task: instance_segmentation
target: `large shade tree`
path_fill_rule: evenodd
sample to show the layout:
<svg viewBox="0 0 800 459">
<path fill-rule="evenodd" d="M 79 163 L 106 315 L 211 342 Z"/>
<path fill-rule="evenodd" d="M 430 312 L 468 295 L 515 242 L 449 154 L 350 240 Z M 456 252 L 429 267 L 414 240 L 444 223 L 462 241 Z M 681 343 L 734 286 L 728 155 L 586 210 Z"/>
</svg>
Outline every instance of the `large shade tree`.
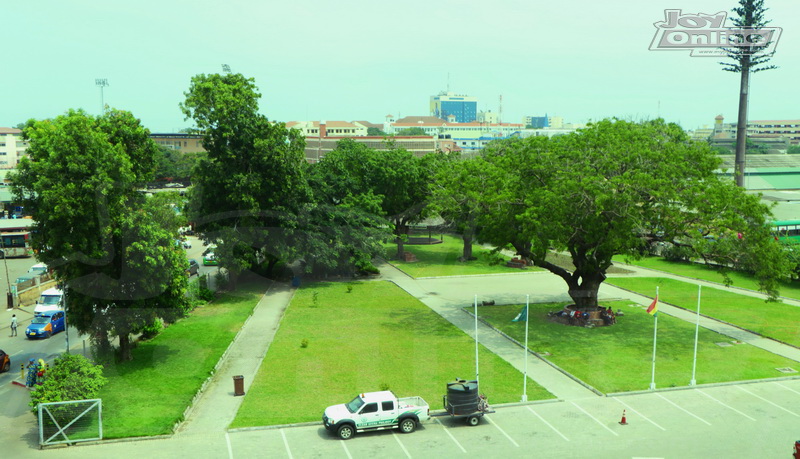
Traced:
<svg viewBox="0 0 800 459">
<path fill-rule="evenodd" d="M 785 275 L 788 267 L 766 224 L 770 209 L 755 195 L 749 195 L 732 183 L 720 180 L 716 173 L 720 162 L 707 146 L 691 141 L 679 126 L 658 120 L 639 123 L 616 120 L 605 120 L 572 134 L 552 138 L 536 137 L 499 141 L 489 145 L 479 163 L 493 176 L 479 185 L 484 188 L 483 213 L 480 219 L 482 237 L 499 246 L 512 246 L 519 254 L 562 278 L 566 282 L 571 299 L 580 307 L 596 307 L 598 290 L 615 256 L 640 257 L 651 243 L 666 242 L 697 250 L 708 250 L 700 245 L 716 241 L 717 258 L 725 265 L 754 272 L 764 291 L 773 296 L 777 293 L 777 281 Z M 550 250 L 567 252 L 575 268 L 569 269 L 547 260 Z"/>
<path fill-rule="evenodd" d="M 152 176 L 157 147 L 139 121 L 130 112 L 110 110 L 100 117 L 94 117 L 81 111 L 71 111 L 54 119 L 28 122 L 23 133 L 29 144 L 28 155 L 20 161 L 17 172 L 11 176 L 13 194 L 30 210 L 34 220 L 32 244 L 40 259 L 54 269 L 57 280 L 65 286 L 69 323 L 83 333 L 89 333 L 103 348 L 108 346 L 110 336 L 118 336 L 122 359 L 131 359 L 129 336 L 159 318 L 173 320 L 185 311 L 185 254 L 174 245 L 175 233 L 157 222 L 148 210 L 147 198 L 139 191 Z"/>
<path fill-rule="evenodd" d="M 304 140 L 299 131 L 287 129 L 283 123 L 272 122 L 259 112 L 258 101 L 261 96 L 253 80 L 240 74 L 198 74 L 192 80 L 181 108 L 186 117 L 193 120 L 198 128 L 204 132 L 203 143 L 207 156 L 199 161 L 193 176 L 194 188 L 190 196 L 190 217 L 207 239 L 218 241 L 217 255 L 222 263 L 234 276 L 266 259 L 270 269 L 280 260 L 293 260 L 302 256 L 297 246 L 298 217 L 304 204 L 310 201 L 311 195 L 304 173 Z"/>
<path fill-rule="evenodd" d="M 386 150 L 376 150 L 349 139 L 343 139 L 337 145 L 336 149 L 325 156 L 313 169 L 314 188 L 324 201 L 330 204 L 349 202 L 357 204 L 364 210 L 380 216 L 386 219 L 397 244 L 397 257 L 402 259 L 404 252 L 404 244 L 411 225 L 423 219 L 430 196 L 429 182 L 439 162 L 435 154 L 418 157 L 404 149 L 395 148 L 390 141 Z"/>
</svg>

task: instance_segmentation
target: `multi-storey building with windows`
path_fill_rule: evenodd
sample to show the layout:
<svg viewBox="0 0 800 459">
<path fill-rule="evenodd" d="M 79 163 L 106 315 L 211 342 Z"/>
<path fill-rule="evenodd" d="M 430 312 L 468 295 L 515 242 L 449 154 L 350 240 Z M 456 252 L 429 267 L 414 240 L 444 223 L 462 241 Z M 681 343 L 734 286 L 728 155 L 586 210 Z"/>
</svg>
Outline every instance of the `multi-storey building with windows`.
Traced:
<svg viewBox="0 0 800 459">
<path fill-rule="evenodd" d="M 451 92 L 442 92 L 437 95 L 430 97 L 430 115 L 447 121 L 461 123 L 467 123 L 476 121 L 478 117 L 477 104 L 479 99 L 468 96 L 455 94 Z"/>
<path fill-rule="evenodd" d="M 15 168 L 20 158 L 25 155 L 27 144 L 22 137 L 22 133 L 21 129 L 0 127 L 0 169 L 10 169 Z"/>
</svg>

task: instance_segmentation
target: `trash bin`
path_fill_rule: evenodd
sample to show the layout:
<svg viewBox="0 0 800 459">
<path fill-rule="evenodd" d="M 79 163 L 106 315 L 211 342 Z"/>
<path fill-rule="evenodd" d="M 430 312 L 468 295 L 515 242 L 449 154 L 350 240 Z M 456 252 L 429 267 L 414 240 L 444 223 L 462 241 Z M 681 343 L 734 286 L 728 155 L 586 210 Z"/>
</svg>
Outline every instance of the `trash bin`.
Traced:
<svg viewBox="0 0 800 459">
<path fill-rule="evenodd" d="M 245 395 L 244 388 L 243 389 L 244 381 L 244 377 L 241 375 L 236 375 L 238 376 L 233 376 L 234 386 L 234 395 L 237 396 L 241 396 Z"/>
<path fill-rule="evenodd" d="M 294 276 L 291 283 L 292 287 L 299 287 L 301 283 L 301 280 L 299 276 Z"/>
</svg>

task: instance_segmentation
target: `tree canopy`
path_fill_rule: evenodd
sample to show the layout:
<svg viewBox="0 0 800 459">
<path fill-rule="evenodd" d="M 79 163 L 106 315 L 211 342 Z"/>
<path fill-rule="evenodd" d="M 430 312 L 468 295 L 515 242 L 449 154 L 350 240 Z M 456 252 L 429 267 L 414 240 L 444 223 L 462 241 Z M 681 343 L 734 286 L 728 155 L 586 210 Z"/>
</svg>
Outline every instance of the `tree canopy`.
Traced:
<svg viewBox="0 0 800 459">
<path fill-rule="evenodd" d="M 103 347 L 108 346 L 108 335 L 118 335 L 122 359 L 130 359 L 129 334 L 140 330 L 157 318 L 172 320 L 184 312 L 186 279 L 184 254 L 174 244 L 176 234 L 158 224 L 147 210 L 146 197 L 138 190 L 151 178 L 157 147 L 139 121 L 128 112 L 112 110 L 97 118 L 80 111 L 73 110 L 52 120 L 29 121 L 23 132 L 29 143 L 28 156 L 21 159 L 16 173 L 12 175 L 12 191 L 31 213 L 34 220 L 32 244 L 40 260 L 54 269 L 57 280 L 65 286 L 69 323 L 83 333 L 90 333 Z"/>
<path fill-rule="evenodd" d="M 604 120 L 572 134 L 547 138 L 508 139 L 491 143 L 476 163 L 492 177 L 479 183 L 480 188 L 486 188 L 482 199 L 483 209 L 479 222 L 483 238 L 501 247 L 510 245 L 522 256 L 559 276 L 567 283 L 570 295 L 578 306 L 597 306 L 597 292 L 615 256 L 640 257 L 652 243 L 665 242 L 706 252 L 716 240 L 717 258 L 724 267 L 738 267 L 755 273 L 765 292 L 775 296 L 778 281 L 786 272 L 787 266 L 766 224 L 769 208 L 761 203 L 758 196 L 749 194 L 716 176 L 720 161 L 706 144 L 692 142 L 679 126 L 658 120 L 636 123 L 619 120 Z M 571 270 L 548 261 L 549 250 L 568 252 L 574 266 Z"/>
</svg>

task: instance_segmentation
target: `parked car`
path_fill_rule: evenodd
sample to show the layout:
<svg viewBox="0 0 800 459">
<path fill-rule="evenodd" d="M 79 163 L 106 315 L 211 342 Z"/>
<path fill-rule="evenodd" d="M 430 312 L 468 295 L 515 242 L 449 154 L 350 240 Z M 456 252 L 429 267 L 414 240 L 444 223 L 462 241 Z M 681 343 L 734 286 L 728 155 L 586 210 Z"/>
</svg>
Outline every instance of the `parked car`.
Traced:
<svg viewBox="0 0 800 459">
<path fill-rule="evenodd" d="M 35 275 L 40 275 L 45 273 L 48 272 L 48 268 L 46 264 L 44 263 L 38 263 L 29 268 L 28 273 Z"/>
<path fill-rule="evenodd" d="M 203 258 L 203 265 L 206 266 L 214 266 L 218 265 L 218 261 L 214 253 L 215 252 L 208 252 Z"/>
<path fill-rule="evenodd" d="M 10 356 L 7 354 L 2 350 L 0 350 L 0 372 L 6 372 L 10 370 L 11 365 Z"/>
<path fill-rule="evenodd" d="M 190 241 L 185 239 L 185 240 L 182 241 L 182 244 L 184 248 L 189 249 L 187 248 L 192 248 L 192 246 Z"/>
<path fill-rule="evenodd" d="M 430 410 L 426 401 L 419 396 L 399 398 L 391 391 L 381 391 L 361 394 L 348 403 L 330 406 L 326 408 L 322 417 L 323 424 L 327 430 L 336 434 L 343 440 L 349 439 L 357 432 L 362 432 L 372 430 L 398 429 L 403 433 L 412 433 L 419 423 L 430 419 Z"/>
<path fill-rule="evenodd" d="M 48 338 L 52 335 L 61 331 L 64 331 L 66 324 L 64 311 L 58 310 L 47 311 L 37 315 L 33 318 L 31 323 L 26 330 L 26 336 L 30 339 L 43 337 Z"/>
<path fill-rule="evenodd" d="M 29 281 L 33 279 L 38 276 L 35 274 L 25 274 L 20 276 L 13 282 L 16 284 L 20 284 Z"/>
<path fill-rule="evenodd" d="M 60 289 L 52 288 L 44 291 L 40 296 L 36 303 L 34 310 L 34 314 L 37 315 L 44 312 L 63 309 L 63 293 Z"/>
<path fill-rule="evenodd" d="M 189 277 L 198 274 L 199 269 L 199 265 L 196 259 L 188 259 L 188 266 L 187 270 L 186 270 Z"/>
</svg>

